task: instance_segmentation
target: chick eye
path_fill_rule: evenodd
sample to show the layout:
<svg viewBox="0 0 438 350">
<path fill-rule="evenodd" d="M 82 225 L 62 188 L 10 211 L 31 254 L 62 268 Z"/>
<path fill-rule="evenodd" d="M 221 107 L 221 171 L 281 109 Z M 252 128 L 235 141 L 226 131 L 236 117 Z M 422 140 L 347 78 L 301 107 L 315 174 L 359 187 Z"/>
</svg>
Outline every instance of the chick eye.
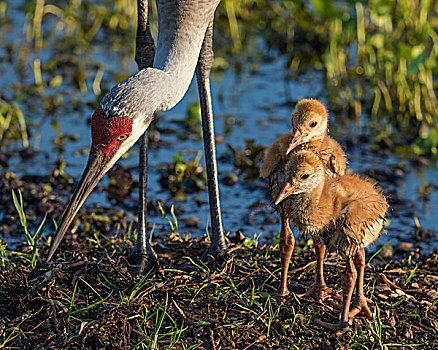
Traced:
<svg viewBox="0 0 438 350">
<path fill-rule="evenodd" d="M 313 121 L 309 126 L 312 128 L 314 128 L 317 124 L 317 122 Z"/>
<path fill-rule="evenodd" d="M 117 141 L 123 141 L 127 139 L 128 138 L 128 134 L 124 134 L 120 135 L 117 139 Z"/>
<path fill-rule="evenodd" d="M 302 179 L 304 180 L 308 178 L 309 176 L 310 175 L 306 173 L 302 175 L 301 178 Z"/>
</svg>

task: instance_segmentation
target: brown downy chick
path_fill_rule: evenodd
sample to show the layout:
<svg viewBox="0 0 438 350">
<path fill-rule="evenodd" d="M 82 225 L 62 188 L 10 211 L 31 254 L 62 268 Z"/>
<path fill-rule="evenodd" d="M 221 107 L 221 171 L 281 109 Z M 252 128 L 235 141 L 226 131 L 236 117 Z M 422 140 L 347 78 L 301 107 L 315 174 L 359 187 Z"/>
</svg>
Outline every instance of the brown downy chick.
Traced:
<svg viewBox="0 0 438 350">
<path fill-rule="evenodd" d="M 285 167 L 285 176 L 286 184 L 280 192 L 276 200 L 276 205 L 284 201 L 284 205 L 292 207 L 291 219 L 301 232 L 311 233 L 315 239 L 321 240 L 330 251 L 336 251 L 347 260 L 347 269 L 342 279 L 343 293 L 343 303 L 341 320 L 336 324 L 329 324 L 321 321 L 317 323 L 333 329 L 342 329 L 348 327 L 348 319 L 360 312 L 371 318 L 371 313 L 363 292 L 363 287 L 365 260 L 364 248 L 368 247 L 379 237 L 388 206 L 385 198 L 376 188 L 374 183 L 356 175 L 346 175 L 335 177 L 327 177 L 323 163 L 314 153 L 304 150 L 296 153 L 287 163 Z M 357 279 L 357 300 L 354 311 L 350 312 L 351 299 Z"/>
<path fill-rule="evenodd" d="M 265 159 L 260 169 L 260 177 L 265 178 L 269 177 L 275 169 L 288 159 L 288 155 L 294 150 L 308 149 L 318 154 L 326 165 L 327 171 L 337 175 L 343 175 L 346 167 L 346 157 L 341 147 L 337 142 L 327 135 L 328 115 L 327 109 L 320 101 L 312 99 L 304 99 L 299 101 L 291 117 L 292 131 L 283 135 L 271 145 L 265 157 Z"/>
<path fill-rule="evenodd" d="M 305 99 L 298 103 L 291 117 L 293 130 L 282 136 L 274 142 L 268 151 L 263 164 L 260 169 L 260 177 L 270 177 L 270 192 L 273 202 L 285 184 L 284 177 L 285 164 L 295 152 L 305 149 L 312 151 L 320 157 L 324 164 L 326 173 L 331 176 L 344 174 L 346 166 L 346 156 L 338 143 L 327 135 L 328 115 L 326 107 L 319 100 Z M 281 217 L 280 246 L 280 254 L 283 268 L 282 269 L 279 294 L 284 296 L 289 294 L 287 287 L 287 271 L 295 243 L 294 237 L 289 226 L 291 207 L 283 208 L 283 203 L 275 207 Z M 326 249 L 324 245 L 314 240 L 317 265 L 316 266 L 316 280 L 314 286 L 307 292 L 299 297 L 306 298 L 313 297 L 318 300 L 324 299 L 329 296 L 340 299 L 339 295 L 333 292 L 325 283 L 323 273 L 323 263 Z"/>
<path fill-rule="evenodd" d="M 280 248 L 281 268 L 280 284 L 278 290 L 279 296 L 285 296 L 289 295 L 289 291 L 287 287 L 287 280 L 290 261 L 295 245 L 295 239 L 289 224 L 289 220 L 294 217 L 298 207 L 294 200 L 289 198 L 281 203 L 276 203 L 275 210 L 280 214 L 281 224 L 279 248 Z M 324 278 L 323 266 L 326 248 L 319 240 L 313 238 L 316 257 L 316 267 L 315 282 L 310 290 L 298 296 L 305 299 L 312 297 L 317 300 L 323 300 L 329 296 L 342 301 L 342 297 L 326 285 Z M 287 181 L 287 177 L 285 163 L 281 161 L 281 165 L 277 166 L 270 176 L 269 190 L 272 202 L 275 202 Z M 295 153 L 293 153 L 288 157 L 290 158 L 286 165 L 290 163 Z"/>
<path fill-rule="evenodd" d="M 308 149 L 316 153 L 322 160 L 328 171 L 336 175 L 344 175 L 346 166 L 346 157 L 340 145 L 333 139 L 327 135 L 328 121 L 328 113 L 324 104 L 317 100 L 313 99 L 302 99 L 297 105 L 291 117 L 292 129 L 293 134 L 290 139 L 288 146 L 286 150 L 286 156 L 293 150 Z"/>
</svg>

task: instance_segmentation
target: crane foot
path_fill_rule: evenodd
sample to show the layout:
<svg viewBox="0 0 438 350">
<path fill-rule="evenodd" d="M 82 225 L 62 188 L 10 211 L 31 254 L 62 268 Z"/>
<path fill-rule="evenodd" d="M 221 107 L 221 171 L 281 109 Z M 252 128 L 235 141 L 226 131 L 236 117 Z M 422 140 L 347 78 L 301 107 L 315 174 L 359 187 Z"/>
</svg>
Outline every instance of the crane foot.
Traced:
<svg viewBox="0 0 438 350">
<path fill-rule="evenodd" d="M 222 246 L 222 244 L 215 244 L 211 243 L 207 251 L 203 254 L 202 259 L 203 261 L 212 262 L 210 261 L 215 261 L 219 262 L 226 259 L 228 256 L 227 248 L 226 248 L 225 242 Z"/>
<path fill-rule="evenodd" d="M 158 261 L 157 255 L 154 250 L 150 247 L 150 252 L 140 252 L 135 249 L 132 252 L 128 257 L 129 264 L 133 265 L 138 275 L 144 275 L 145 272 L 151 268 L 157 265 Z"/>
</svg>

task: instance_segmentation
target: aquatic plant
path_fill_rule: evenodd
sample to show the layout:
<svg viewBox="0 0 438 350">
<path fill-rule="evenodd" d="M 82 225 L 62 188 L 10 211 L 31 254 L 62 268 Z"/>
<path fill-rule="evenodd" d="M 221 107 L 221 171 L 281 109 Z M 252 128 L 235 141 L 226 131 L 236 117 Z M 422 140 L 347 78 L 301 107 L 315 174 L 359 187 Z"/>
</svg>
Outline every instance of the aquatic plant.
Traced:
<svg viewBox="0 0 438 350">
<path fill-rule="evenodd" d="M 433 0 L 373 0 L 364 3 L 356 0 L 334 1 L 314 0 L 310 1 L 271 1 L 259 0 L 235 2 L 233 11 L 225 11 L 228 16 L 233 15 L 228 30 L 235 32 L 230 36 L 234 41 L 241 40 L 232 47 L 244 47 L 243 60 L 251 62 L 259 55 L 253 52 L 265 50 L 264 56 L 270 57 L 273 49 L 288 55 L 287 69 L 292 73 L 289 77 L 294 78 L 311 68 L 325 72 L 325 92 L 330 108 L 340 116 L 356 119 L 363 118 L 361 125 L 366 125 L 378 140 L 388 136 L 398 143 L 412 144 L 415 154 L 436 154 L 434 131 L 438 125 L 437 75 L 438 67 L 436 60 L 438 53 L 438 2 Z M 256 37 L 263 37 L 268 50 L 254 44 Z M 226 1 L 222 7 L 226 9 L 231 1 Z M 219 11 L 219 17 L 225 13 Z M 236 29 L 231 23 L 237 23 Z M 227 31 L 224 25 L 221 30 Z"/>
<path fill-rule="evenodd" d="M 170 191 L 178 199 L 184 199 L 186 193 L 190 193 L 206 189 L 206 173 L 200 162 L 202 153 L 198 152 L 197 156 L 186 161 L 183 158 L 182 153 L 177 153 L 174 157 L 174 161 L 168 164 L 164 164 L 161 166 L 164 170 L 164 171 L 160 178 L 160 183 L 162 187 Z"/>
<path fill-rule="evenodd" d="M 19 106 L 15 100 L 10 103 L 0 99 L 0 150 L 4 145 L 5 141 L 17 140 L 21 140 L 23 147 L 25 148 L 29 147 L 27 128 L 26 122 L 21 108 Z"/>
<path fill-rule="evenodd" d="M 215 68 L 218 73 L 224 68 L 233 69 L 237 73 L 243 70 L 253 71 L 261 61 L 276 58 L 280 52 L 288 57 L 285 76 L 293 79 L 312 68 L 324 72 L 324 93 L 330 107 L 338 115 L 353 118 L 362 118 L 360 125 L 366 126 L 364 131 L 372 131 L 377 140 L 386 137 L 412 146 L 416 154 L 433 154 L 435 150 L 433 131 L 437 126 L 438 104 L 436 95 L 438 67 L 436 60 L 438 53 L 438 4 L 436 0 L 375 0 L 364 2 L 354 0 L 334 1 L 311 0 L 222 0 L 216 14 L 216 31 L 222 34 L 215 36 Z M 72 1 L 49 3 L 44 0 L 37 0 L 24 5 L 7 2 L 0 2 L 0 37 L 2 69 L 6 72 L 15 72 L 2 87 L 0 111 L 0 139 L 21 137 L 23 145 L 28 145 L 29 121 L 67 114 L 97 106 L 103 94 L 115 83 L 123 80 L 136 69 L 133 61 L 136 20 L 136 4 L 134 0 Z M 151 27 L 156 34 L 157 27 L 155 3 L 151 1 Z M 16 13 L 22 14 L 25 21 L 16 21 Z"/>
</svg>

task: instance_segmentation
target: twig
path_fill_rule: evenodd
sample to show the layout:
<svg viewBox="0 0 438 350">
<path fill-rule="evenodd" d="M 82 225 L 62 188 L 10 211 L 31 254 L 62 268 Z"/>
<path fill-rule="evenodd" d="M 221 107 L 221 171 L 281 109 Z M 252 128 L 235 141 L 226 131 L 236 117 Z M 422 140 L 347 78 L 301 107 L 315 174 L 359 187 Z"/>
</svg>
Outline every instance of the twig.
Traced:
<svg viewBox="0 0 438 350">
<path fill-rule="evenodd" d="M 292 270 L 288 273 L 292 274 L 298 272 L 299 272 L 306 269 L 311 266 L 316 264 L 316 261 L 312 261 L 303 266 Z"/>
<path fill-rule="evenodd" d="M 247 350 L 248 349 L 255 344 L 265 339 L 265 336 L 262 336 L 255 341 L 244 348 L 243 350 Z"/>
<path fill-rule="evenodd" d="M 278 277 L 274 275 L 264 266 L 262 266 L 262 270 L 263 269 L 267 272 L 268 272 L 270 276 L 277 280 L 278 280 Z"/>
<path fill-rule="evenodd" d="M 261 270 L 260 269 L 260 268 L 257 269 L 248 274 L 243 277 L 240 278 L 240 281 L 242 281 L 246 279 L 255 273 Z"/>
<path fill-rule="evenodd" d="M 53 313 L 54 319 L 54 324 L 57 335 L 60 339 L 61 335 L 60 332 L 58 328 L 57 316 L 56 309 L 54 303 L 52 299 L 49 299 L 49 303 L 51 307 Z"/>
<path fill-rule="evenodd" d="M 180 308 L 174 299 L 172 299 L 172 302 L 177 310 L 184 319 L 186 319 L 186 316 L 182 309 Z"/>
</svg>

